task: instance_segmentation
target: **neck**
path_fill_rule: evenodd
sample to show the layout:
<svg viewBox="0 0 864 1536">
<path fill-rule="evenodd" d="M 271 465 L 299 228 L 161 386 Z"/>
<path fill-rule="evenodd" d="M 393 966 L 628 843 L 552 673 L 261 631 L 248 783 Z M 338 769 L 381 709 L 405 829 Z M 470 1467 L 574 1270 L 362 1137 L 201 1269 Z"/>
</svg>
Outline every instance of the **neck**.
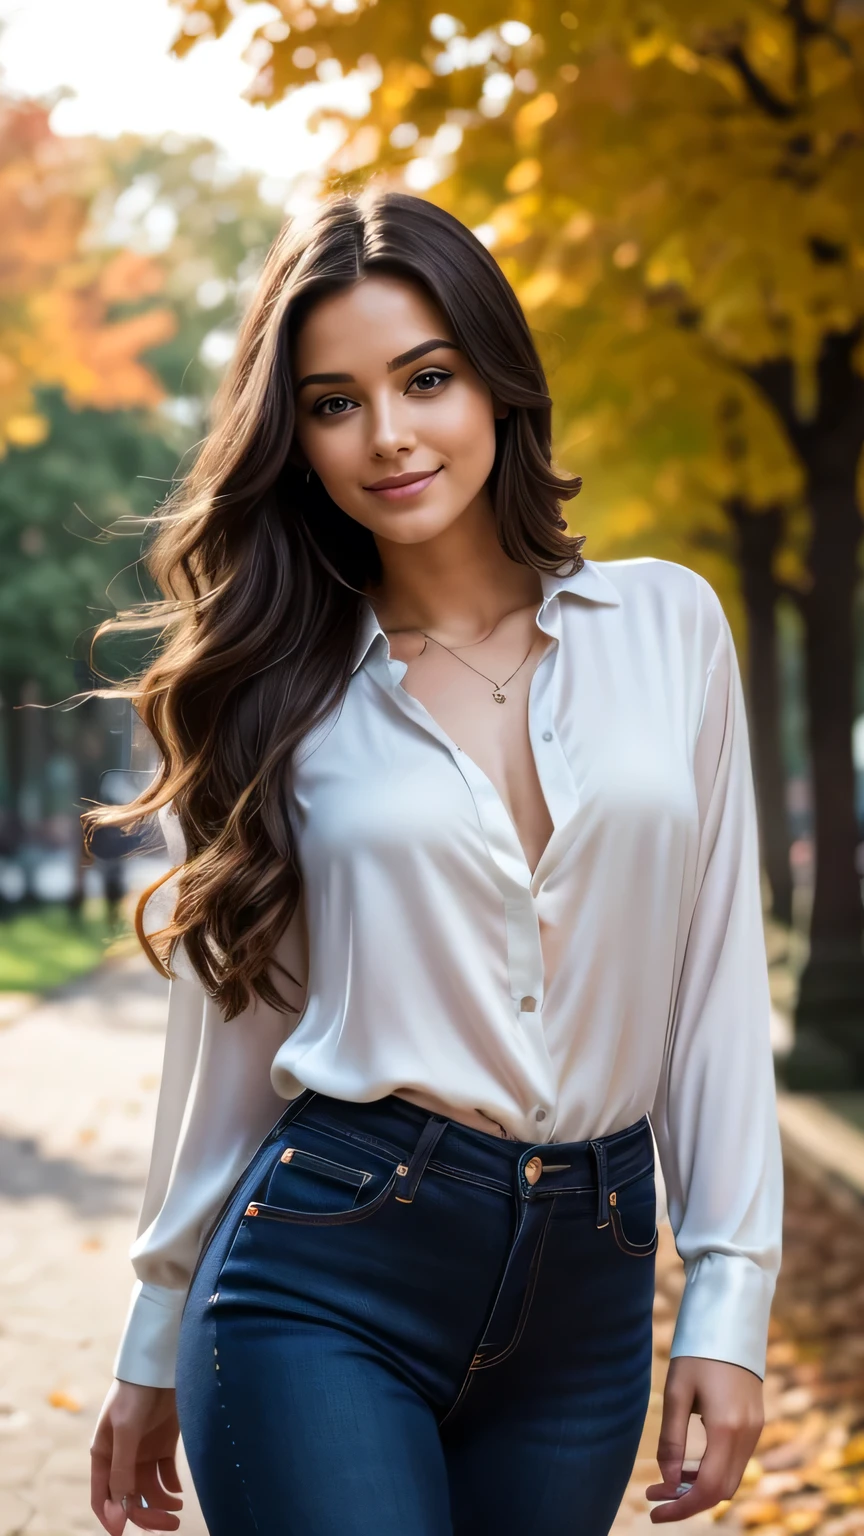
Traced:
<svg viewBox="0 0 864 1536">
<path fill-rule="evenodd" d="M 509 559 L 499 543 L 490 506 L 479 501 L 434 539 L 405 545 L 376 537 L 383 570 L 381 583 L 366 592 L 385 631 L 422 630 L 453 646 L 473 644 L 498 624 L 507 613 L 542 601 L 542 586 L 538 571 Z"/>
</svg>

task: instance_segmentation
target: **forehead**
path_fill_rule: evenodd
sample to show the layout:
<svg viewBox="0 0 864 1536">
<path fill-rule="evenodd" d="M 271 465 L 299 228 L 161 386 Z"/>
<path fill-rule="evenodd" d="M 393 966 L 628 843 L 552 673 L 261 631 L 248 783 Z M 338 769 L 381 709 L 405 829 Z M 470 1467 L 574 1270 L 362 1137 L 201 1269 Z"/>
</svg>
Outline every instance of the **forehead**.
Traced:
<svg viewBox="0 0 864 1536">
<path fill-rule="evenodd" d="M 341 362 L 385 367 L 388 359 L 419 341 L 435 335 L 450 337 L 450 328 L 439 307 L 421 284 L 394 275 L 370 274 L 349 288 L 319 300 L 306 317 L 295 339 L 295 354 L 298 372 Z"/>
</svg>

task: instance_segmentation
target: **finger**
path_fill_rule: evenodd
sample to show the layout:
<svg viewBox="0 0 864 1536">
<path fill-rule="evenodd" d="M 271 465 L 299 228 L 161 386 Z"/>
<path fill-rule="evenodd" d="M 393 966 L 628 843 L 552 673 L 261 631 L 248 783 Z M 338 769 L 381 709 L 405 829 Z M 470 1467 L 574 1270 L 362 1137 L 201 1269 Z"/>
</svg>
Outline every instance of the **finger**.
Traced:
<svg viewBox="0 0 864 1536">
<path fill-rule="evenodd" d="M 127 1503 L 127 1514 L 129 1522 L 139 1528 L 148 1531 L 177 1531 L 180 1524 L 179 1515 L 156 1507 L 143 1507 L 139 1502 L 133 1503 L 130 1499 Z"/>
<path fill-rule="evenodd" d="M 165 1509 L 181 1509 L 184 1501 L 176 1494 L 166 1490 L 160 1482 L 154 1462 L 139 1465 L 137 1475 L 136 1492 L 145 1498 L 149 1506 Z"/>
<path fill-rule="evenodd" d="M 91 1500 L 91 1509 L 105 1529 L 111 1529 L 105 1522 L 103 1516 L 105 1503 L 109 1496 L 110 1454 L 103 1453 L 91 1448 Z"/>
<path fill-rule="evenodd" d="M 165 1488 L 174 1493 L 182 1493 L 182 1486 L 177 1469 L 175 1456 L 161 1457 L 157 1463 L 159 1475 Z"/>
<path fill-rule="evenodd" d="M 109 1479 L 109 1500 L 118 1506 L 123 1495 L 133 1493 L 137 1486 L 137 1454 L 139 1439 L 138 1434 L 128 1433 L 119 1428 L 115 1428 L 112 1458 Z"/>
<path fill-rule="evenodd" d="M 672 1497 L 675 1488 L 682 1480 L 682 1466 L 685 1454 L 687 1434 L 693 1403 L 693 1388 L 668 1381 L 664 1395 L 662 1419 L 658 1442 L 657 1458 L 663 1485 L 671 1490 L 666 1496 Z"/>
<path fill-rule="evenodd" d="M 731 1495 L 738 1483 L 734 1476 L 735 1458 L 739 1436 L 731 1426 L 706 1424 L 708 1441 L 706 1450 L 690 1490 L 651 1511 L 650 1520 L 654 1523 L 664 1523 L 685 1519 L 710 1508 Z"/>
</svg>

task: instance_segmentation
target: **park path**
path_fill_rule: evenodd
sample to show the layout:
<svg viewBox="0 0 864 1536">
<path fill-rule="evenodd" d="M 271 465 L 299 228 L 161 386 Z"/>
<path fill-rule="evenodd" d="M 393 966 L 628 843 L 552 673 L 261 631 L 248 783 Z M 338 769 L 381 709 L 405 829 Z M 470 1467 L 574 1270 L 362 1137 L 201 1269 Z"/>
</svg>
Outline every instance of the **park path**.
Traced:
<svg viewBox="0 0 864 1536">
<path fill-rule="evenodd" d="M 34 1006 L 0 1010 L 0 1536 L 74 1536 L 101 1531 L 89 1507 L 89 1440 L 105 1393 L 133 1279 L 127 1251 L 135 1232 L 149 1153 L 161 1066 L 167 985 L 137 952 L 109 960 L 100 970 Z M 826 1536 L 864 1536 L 864 1220 L 861 1203 L 831 1182 L 802 1175 L 793 1164 L 788 1171 L 787 1274 L 779 1289 L 767 1389 L 770 1422 L 746 1483 L 718 1524 L 707 1514 L 686 1524 L 693 1536 L 734 1536 L 745 1524 L 764 1536 L 800 1536 L 817 1529 Z M 656 1477 L 656 1441 L 666 1360 L 683 1275 L 667 1225 L 661 1231 L 655 1323 L 655 1383 L 639 1461 L 615 1528 L 617 1536 L 643 1536 L 651 1528 L 642 1489 Z M 185 1495 L 181 1536 L 207 1536 L 181 1450 L 180 1469 Z"/>
</svg>

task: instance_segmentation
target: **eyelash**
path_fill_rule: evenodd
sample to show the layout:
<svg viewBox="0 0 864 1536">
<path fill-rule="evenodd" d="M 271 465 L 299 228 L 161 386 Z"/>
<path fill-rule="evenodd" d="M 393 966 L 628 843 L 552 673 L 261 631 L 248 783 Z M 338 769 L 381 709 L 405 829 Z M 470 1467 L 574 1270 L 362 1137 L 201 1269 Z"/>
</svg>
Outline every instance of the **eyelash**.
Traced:
<svg viewBox="0 0 864 1536">
<path fill-rule="evenodd" d="M 311 414 L 331 417 L 349 414 L 348 412 L 335 412 L 325 411 L 323 407 L 335 400 L 347 400 L 346 396 L 337 395 L 326 397 L 316 403 L 312 410 Z M 436 368 L 431 368 L 422 371 L 410 381 L 408 388 L 419 380 L 434 375 L 438 376 L 439 382 L 451 378 L 452 374 L 445 370 Z M 420 391 L 425 394 L 431 394 L 432 390 Z"/>
</svg>

